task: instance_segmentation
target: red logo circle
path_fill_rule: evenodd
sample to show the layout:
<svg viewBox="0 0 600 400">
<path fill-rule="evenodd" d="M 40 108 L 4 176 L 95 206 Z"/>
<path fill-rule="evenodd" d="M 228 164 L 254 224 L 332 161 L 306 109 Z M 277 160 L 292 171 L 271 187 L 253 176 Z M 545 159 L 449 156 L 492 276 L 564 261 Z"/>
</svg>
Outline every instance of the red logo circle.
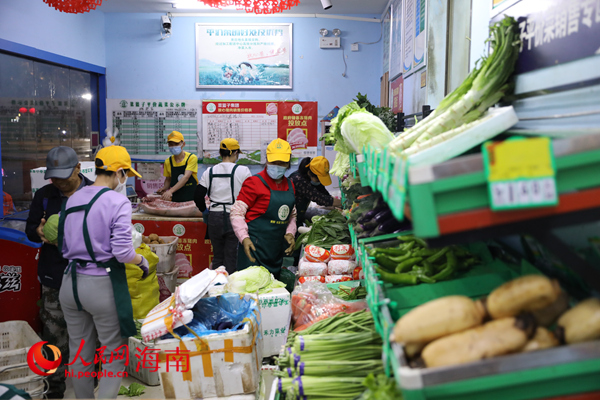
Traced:
<svg viewBox="0 0 600 400">
<path fill-rule="evenodd" d="M 55 345 L 47 345 L 52 351 L 55 359 L 52 361 L 46 359 L 42 352 L 42 346 L 48 342 L 44 341 L 43 342 L 39 342 L 32 346 L 28 352 L 27 357 L 27 362 L 30 369 L 39 376 L 48 376 L 52 374 L 56 371 L 62 360 L 62 356 L 60 351 Z M 39 368 L 38 368 L 38 364 L 43 369 L 47 371 L 45 372 Z"/>
</svg>

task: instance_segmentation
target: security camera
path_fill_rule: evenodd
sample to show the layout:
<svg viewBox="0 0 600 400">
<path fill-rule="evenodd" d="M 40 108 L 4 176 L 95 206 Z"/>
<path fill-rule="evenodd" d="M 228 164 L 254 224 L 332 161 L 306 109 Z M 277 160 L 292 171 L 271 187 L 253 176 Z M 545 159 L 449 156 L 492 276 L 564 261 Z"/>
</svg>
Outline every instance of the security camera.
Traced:
<svg viewBox="0 0 600 400">
<path fill-rule="evenodd" d="M 165 31 L 165 32 L 169 33 L 171 29 L 171 21 L 169 17 L 165 15 L 166 16 L 161 16 L 161 18 L 162 26 Z"/>
<path fill-rule="evenodd" d="M 324 10 L 326 10 L 332 7 L 332 4 L 330 0 L 321 0 L 321 3 Z"/>
</svg>

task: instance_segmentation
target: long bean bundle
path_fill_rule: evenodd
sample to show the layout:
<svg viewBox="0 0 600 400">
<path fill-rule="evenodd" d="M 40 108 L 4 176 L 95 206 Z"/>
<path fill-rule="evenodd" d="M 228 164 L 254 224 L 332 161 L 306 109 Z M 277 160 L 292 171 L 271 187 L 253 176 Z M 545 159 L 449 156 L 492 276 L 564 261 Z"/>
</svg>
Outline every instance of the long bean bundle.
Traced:
<svg viewBox="0 0 600 400">
<path fill-rule="evenodd" d="M 518 23 L 511 17 L 507 17 L 490 27 L 491 35 L 490 39 L 492 51 L 490 55 L 482 59 L 481 68 L 476 67 L 462 84 L 442 101 L 436 110 L 421 122 L 397 137 L 390 144 L 391 149 L 406 156 L 413 154 L 423 149 L 431 147 L 463 132 L 462 126 L 473 122 L 483 115 L 487 109 L 499 101 L 512 87 L 507 81 L 512 74 L 518 57 L 519 40 Z M 414 148 L 416 149 L 406 153 L 405 150 Z M 433 140 L 444 133 L 439 139 Z"/>
</svg>

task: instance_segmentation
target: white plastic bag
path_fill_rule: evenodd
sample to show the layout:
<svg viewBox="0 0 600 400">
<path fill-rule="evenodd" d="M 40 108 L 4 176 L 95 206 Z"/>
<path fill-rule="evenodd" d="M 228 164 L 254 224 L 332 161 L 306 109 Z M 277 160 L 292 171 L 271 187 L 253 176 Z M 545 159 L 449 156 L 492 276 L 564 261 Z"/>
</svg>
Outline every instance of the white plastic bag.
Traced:
<svg viewBox="0 0 600 400">
<path fill-rule="evenodd" d="M 132 224 L 132 241 L 134 249 L 138 249 L 141 245 L 142 243 L 143 235 L 135 229 L 135 228 Z"/>
</svg>

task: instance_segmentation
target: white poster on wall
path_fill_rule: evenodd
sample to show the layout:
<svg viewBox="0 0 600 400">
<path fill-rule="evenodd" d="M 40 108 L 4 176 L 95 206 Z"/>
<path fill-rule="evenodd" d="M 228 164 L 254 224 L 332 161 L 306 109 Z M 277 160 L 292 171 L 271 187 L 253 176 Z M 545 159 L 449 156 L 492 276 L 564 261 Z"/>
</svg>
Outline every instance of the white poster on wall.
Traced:
<svg viewBox="0 0 600 400">
<path fill-rule="evenodd" d="M 390 40 L 391 44 L 390 63 L 389 69 L 390 73 L 390 81 L 395 78 L 403 72 L 402 65 L 402 0 L 394 0 L 391 5 L 392 15 L 392 19 L 391 36 Z"/>
<path fill-rule="evenodd" d="M 415 0 L 404 0 L 403 3 L 403 65 L 403 73 L 405 78 L 412 73 L 413 69 L 414 45 L 414 35 L 415 31 L 414 27 L 415 19 Z"/>
<path fill-rule="evenodd" d="M 426 32 L 427 23 L 426 6 L 426 0 L 415 0 L 415 21 L 414 25 L 415 29 L 413 69 L 416 70 L 426 65 L 426 58 L 425 54 L 427 33 Z"/>
<path fill-rule="evenodd" d="M 391 30 L 391 9 L 388 8 L 384 18 L 383 25 L 383 34 L 382 32 L 383 38 L 383 75 L 390 70 L 390 62 L 391 40 L 390 36 Z"/>
</svg>

